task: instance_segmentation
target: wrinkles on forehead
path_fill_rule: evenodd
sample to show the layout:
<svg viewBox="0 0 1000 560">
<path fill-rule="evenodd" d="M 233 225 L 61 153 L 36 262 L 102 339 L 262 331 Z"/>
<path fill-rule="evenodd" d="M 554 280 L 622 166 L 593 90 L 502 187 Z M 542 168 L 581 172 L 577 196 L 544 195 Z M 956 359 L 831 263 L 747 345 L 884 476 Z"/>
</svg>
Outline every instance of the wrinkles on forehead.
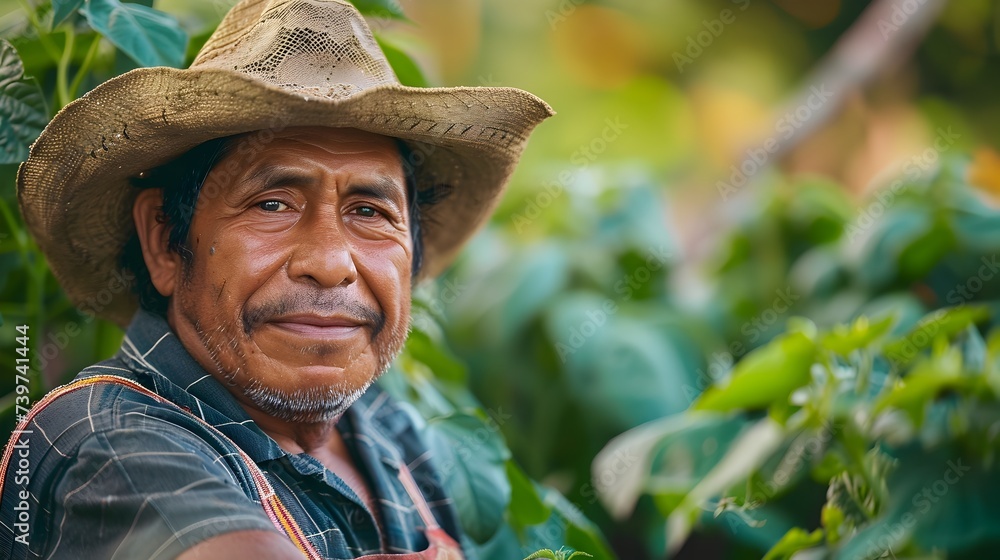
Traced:
<svg viewBox="0 0 1000 560">
<path fill-rule="evenodd" d="M 363 195 L 386 201 L 401 210 L 407 207 L 407 196 L 402 163 L 396 143 L 390 138 L 355 130 L 350 137 L 332 137 L 321 129 L 293 128 L 276 135 L 266 144 L 255 143 L 252 136 L 245 136 L 236 140 L 237 146 L 217 165 L 209 179 L 220 187 L 227 200 L 237 203 L 269 189 L 292 188 L 308 189 L 331 186 L 323 181 L 325 173 L 338 173 L 357 156 L 359 160 L 370 159 L 370 155 L 391 151 L 395 156 L 391 164 L 384 160 L 373 170 L 357 169 L 348 174 L 349 180 L 336 186 L 341 195 Z M 330 159 L 318 157 L 315 147 L 330 155 Z"/>
</svg>

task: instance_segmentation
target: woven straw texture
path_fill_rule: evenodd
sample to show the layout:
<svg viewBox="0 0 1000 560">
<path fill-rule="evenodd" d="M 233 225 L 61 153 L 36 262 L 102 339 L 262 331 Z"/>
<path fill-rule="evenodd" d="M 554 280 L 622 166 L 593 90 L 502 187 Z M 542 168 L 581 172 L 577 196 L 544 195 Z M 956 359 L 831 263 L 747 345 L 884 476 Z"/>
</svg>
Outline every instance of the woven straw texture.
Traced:
<svg viewBox="0 0 1000 560">
<path fill-rule="evenodd" d="M 515 88 L 411 88 L 400 85 L 362 17 L 352 5 L 338 0 L 243 0 L 228 13 L 189 69 L 141 68 L 111 79 L 65 107 L 43 131 L 18 173 L 18 199 L 27 226 L 46 255 L 56 277 L 76 304 L 124 326 L 138 305 L 128 290 L 118 290 L 118 256 L 134 228 L 130 212 L 136 194 L 128 178 L 167 162 L 208 139 L 253 131 L 254 142 L 265 146 L 275 132 L 293 126 L 349 127 L 403 139 L 412 146 L 419 181 L 451 186 L 451 194 L 428 210 L 422 221 L 425 245 L 424 278 L 435 276 L 447 266 L 467 239 L 484 224 L 500 197 L 533 128 L 554 112 L 541 99 Z"/>
</svg>

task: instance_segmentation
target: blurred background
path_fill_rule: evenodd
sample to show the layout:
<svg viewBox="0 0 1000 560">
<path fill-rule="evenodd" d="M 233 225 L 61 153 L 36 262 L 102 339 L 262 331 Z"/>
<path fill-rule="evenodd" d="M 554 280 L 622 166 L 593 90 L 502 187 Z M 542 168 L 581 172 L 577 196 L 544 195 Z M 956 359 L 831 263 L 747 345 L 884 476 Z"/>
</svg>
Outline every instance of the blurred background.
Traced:
<svg viewBox="0 0 1000 560">
<path fill-rule="evenodd" d="M 404 83 L 432 86 L 513 86 L 537 94 L 558 112 L 536 130 L 498 212 L 446 275 L 418 291 L 417 336 L 398 366 L 384 381 L 426 416 L 471 407 L 495 421 L 513 460 L 538 487 L 557 490 L 599 529 L 604 555 L 625 558 L 757 558 L 894 557 L 973 557 L 997 543 L 996 483 L 954 492 L 896 538 L 894 491 L 915 504 L 901 478 L 909 457 L 955 457 L 972 447 L 984 481 L 992 479 L 999 421 L 991 325 L 1000 281 L 991 281 L 1000 240 L 1000 105 L 994 99 L 1000 68 L 1000 4 L 992 0 L 659 0 L 402 0 L 363 2 Z M 1 349 L 13 356 L 15 323 L 31 321 L 42 391 L 118 349 L 119 329 L 84 317 L 65 300 L 20 227 L 13 192 L 14 164 L 0 167 L 6 224 L 0 238 Z M 45 46 L 25 14 L 52 17 L 36 0 L 0 0 L 0 31 L 43 87 L 48 110 L 138 63 L 80 24 L 65 67 L 85 68 L 74 88 L 61 93 L 55 85 L 69 33 L 52 32 Z M 718 408 L 723 414 L 705 418 L 688 410 L 709 388 L 733 382 L 744 359 L 770 347 L 786 358 L 798 332 L 812 341 L 802 381 L 770 400 Z M 909 341 L 926 350 L 930 379 L 944 370 L 954 348 L 962 375 L 983 375 L 967 385 L 937 382 L 908 405 L 920 414 L 874 422 L 885 398 L 918 366 L 893 360 L 891 341 Z M 708 476 L 760 420 L 779 419 L 782 440 L 697 505 L 686 530 L 678 515 Z M 186 33 L 185 66 L 231 4 L 232 0 L 159 0 L 153 3 Z M 792 389 L 834 386 L 818 377 L 816 363 L 851 383 L 800 425 L 795 421 L 816 394 Z M 754 501 L 754 477 L 784 464 L 798 445 L 793 480 Z M 496 543 L 526 538 L 525 522 L 508 529 L 485 528 L 480 535 L 483 557 L 514 558 Z M 614 437 L 673 420 L 695 423 L 653 430 L 657 444 L 616 447 L 594 462 Z M 849 543 L 882 521 L 889 544 L 861 553 Z M 928 333 L 926 314 L 955 306 L 969 315 Z M 802 458 L 802 435 L 821 428 L 834 432 Z M 573 540 L 564 529 L 550 546 L 536 533 L 532 541 L 554 549 Z M 794 368 L 780 359 L 756 381 Z M 838 505 L 838 487 L 854 498 L 855 511 Z M 65 337 L 68 323 L 79 323 L 81 334 Z M 413 373 L 416 361 L 427 367 L 427 380 Z M 0 393 L 14 390 L 5 374 Z"/>
</svg>

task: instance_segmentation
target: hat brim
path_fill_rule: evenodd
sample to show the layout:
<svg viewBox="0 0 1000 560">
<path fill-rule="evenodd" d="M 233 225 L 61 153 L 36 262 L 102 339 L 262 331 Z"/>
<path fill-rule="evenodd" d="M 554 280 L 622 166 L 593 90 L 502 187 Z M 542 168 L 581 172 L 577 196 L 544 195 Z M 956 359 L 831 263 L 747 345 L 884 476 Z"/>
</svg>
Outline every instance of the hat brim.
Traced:
<svg viewBox="0 0 1000 560">
<path fill-rule="evenodd" d="M 487 221 L 512 173 L 533 127 L 554 113 L 546 103 L 528 92 L 512 88 L 415 88 L 398 85 L 379 86 L 346 98 L 330 99 L 279 88 L 244 75 L 217 69 L 182 70 L 158 67 L 136 69 L 108 81 L 63 108 L 40 135 L 18 173 L 18 199 L 27 227 L 48 259 L 52 271 L 76 306 L 125 326 L 139 305 L 131 292 L 121 286 L 119 255 L 134 229 L 131 213 L 136 193 L 129 180 L 142 171 L 161 165 L 209 139 L 260 130 L 250 143 L 266 144 L 275 132 L 294 125 L 354 128 L 401 139 L 413 145 L 416 174 L 450 187 L 448 196 L 425 212 L 421 221 L 425 256 L 420 278 L 434 277 L 446 268 L 466 241 Z"/>
</svg>

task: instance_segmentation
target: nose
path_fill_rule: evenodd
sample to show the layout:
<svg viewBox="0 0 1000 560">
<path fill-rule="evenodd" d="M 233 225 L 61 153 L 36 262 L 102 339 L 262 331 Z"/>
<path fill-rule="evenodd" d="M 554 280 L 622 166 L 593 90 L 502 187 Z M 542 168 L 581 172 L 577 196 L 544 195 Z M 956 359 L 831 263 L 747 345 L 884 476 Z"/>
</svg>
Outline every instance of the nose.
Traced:
<svg viewBox="0 0 1000 560">
<path fill-rule="evenodd" d="M 335 216 L 325 214 L 312 216 L 306 223 L 300 223 L 296 244 L 288 263 L 288 274 L 293 280 L 307 282 L 322 288 L 326 288 L 352 284 L 357 280 L 358 274 L 354 261 L 352 246 L 342 225 Z"/>
</svg>

